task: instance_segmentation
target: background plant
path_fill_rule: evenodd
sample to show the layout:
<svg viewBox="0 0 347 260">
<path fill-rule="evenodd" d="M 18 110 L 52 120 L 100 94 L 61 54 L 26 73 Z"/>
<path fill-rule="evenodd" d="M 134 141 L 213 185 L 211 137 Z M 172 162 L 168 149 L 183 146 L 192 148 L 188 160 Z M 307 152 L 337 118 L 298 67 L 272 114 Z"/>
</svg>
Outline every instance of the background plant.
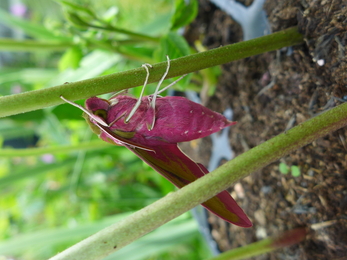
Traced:
<svg viewBox="0 0 347 260">
<path fill-rule="evenodd" d="M 25 259 L 45 259 L 106 225 L 115 221 L 118 213 L 140 209 L 175 189 L 173 185 L 165 180 L 126 150 L 107 145 L 91 134 L 80 113 L 72 109 L 68 104 L 1 119 L 0 130 L 3 147 L 8 148 L 17 141 L 19 150 L 1 149 L 0 170 L 0 181 L 1 191 L 0 238 L 7 241 L 1 249 L 0 254 L 15 255 Z M 170 51 L 170 58 L 189 54 L 190 50 L 184 39 L 174 31 L 190 21 L 182 21 L 181 17 L 171 18 L 185 11 L 175 12 L 183 1 L 157 1 L 149 5 L 143 1 L 133 2 L 129 5 L 127 1 L 109 2 L 103 1 L 102 5 L 92 2 L 73 2 L 61 1 L 58 6 L 55 2 L 43 1 L 31 1 L 29 6 L 25 6 L 29 20 L 14 16 L 4 9 L 0 9 L 0 21 L 20 34 L 17 38 L 0 38 L 0 50 L 11 52 L 9 61 L 0 68 L 1 96 L 20 92 L 41 89 L 52 86 L 139 67 L 144 62 L 154 63 L 161 55 L 158 45 L 166 50 L 173 46 L 177 49 Z M 201 254 L 207 254 L 203 246 L 196 227 L 190 216 L 186 215 L 172 225 L 176 231 L 182 226 L 184 233 L 177 232 L 180 238 L 171 237 L 159 249 L 157 244 L 148 245 L 141 255 L 142 259 L 151 256 L 158 259 L 169 255 L 171 259 L 186 257 L 193 259 L 200 259 Z M 83 18 L 91 24 L 85 26 L 80 24 Z M 197 9 L 190 10 L 192 20 Z M 38 149 L 24 148 L 27 146 L 41 147 Z M 114 28 L 128 28 L 120 32 Z M 174 39 L 175 45 L 169 44 Z M 133 255 L 126 258 L 135 259 Z M 166 238 L 156 238 L 162 241 Z M 147 34 L 136 33 L 141 31 Z"/>
</svg>

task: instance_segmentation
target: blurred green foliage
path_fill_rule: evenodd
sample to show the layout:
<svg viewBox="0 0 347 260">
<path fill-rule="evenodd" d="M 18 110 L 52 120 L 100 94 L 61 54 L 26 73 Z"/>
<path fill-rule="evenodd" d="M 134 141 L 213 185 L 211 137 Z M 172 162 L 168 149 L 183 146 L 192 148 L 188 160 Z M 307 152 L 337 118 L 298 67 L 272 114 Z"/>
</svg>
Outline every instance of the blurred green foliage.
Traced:
<svg viewBox="0 0 347 260">
<path fill-rule="evenodd" d="M 80 111 L 67 104 L 33 112 L 0 119 L 0 142 L 3 147 L 0 151 L 0 256 L 13 256 L 17 259 L 46 259 L 89 235 L 164 196 L 175 189 L 172 185 L 124 147 L 109 146 L 91 133 L 82 117 Z M 26 18 L 15 17 L 5 10 L 0 9 L 0 22 L 15 30 L 22 32 L 28 40 L 12 39 L 18 52 L 11 52 L 11 57 L 0 69 L 0 96 L 48 87 L 66 82 L 76 81 L 138 67 L 145 62 L 163 61 L 167 53 L 171 59 L 191 53 L 189 46 L 176 30 L 190 22 L 197 14 L 197 0 L 186 6 L 184 0 L 170 1 L 81 1 L 49 1 L 25 1 L 28 12 Z M 198 234 L 196 225 L 188 214 L 147 236 L 136 244 L 137 250 L 125 249 L 121 259 L 200 259 L 208 254 Z M 11 50 L 10 43 L 0 41 L 0 49 Z M 135 89 L 133 94 L 138 96 L 140 89 Z M 148 88 L 147 93 L 153 91 L 153 86 Z M 18 150 L 9 149 L 10 147 L 22 148 Z M 189 84 L 187 80 L 181 84 Z M 152 242 L 160 240 L 160 244 Z"/>
<path fill-rule="evenodd" d="M 289 167 L 288 165 L 282 162 L 279 165 L 279 171 L 283 174 L 288 174 L 290 172 L 293 177 L 298 177 L 302 174 L 301 173 L 299 166 L 293 165 Z"/>
</svg>

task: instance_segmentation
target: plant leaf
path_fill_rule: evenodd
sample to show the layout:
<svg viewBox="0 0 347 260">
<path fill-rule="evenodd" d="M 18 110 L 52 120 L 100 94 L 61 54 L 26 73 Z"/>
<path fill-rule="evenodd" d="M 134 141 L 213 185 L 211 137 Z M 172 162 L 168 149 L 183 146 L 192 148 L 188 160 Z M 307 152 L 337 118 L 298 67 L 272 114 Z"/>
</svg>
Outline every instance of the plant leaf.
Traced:
<svg viewBox="0 0 347 260">
<path fill-rule="evenodd" d="M 279 165 L 279 171 L 283 174 L 288 174 L 289 172 L 289 168 L 286 164 L 281 162 Z"/>
<path fill-rule="evenodd" d="M 168 34 L 162 37 L 160 43 L 160 47 L 155 53 L 155 59 L 159 61 L 165 60 L 167 55 L 172 59 L 178 58 L 184 56 L 190 55 L 190 51 L 189 46 L 185 39 L 180 35 L 174 32 L 169 32 Z"/>
<path fill-rule="evenodd" d="M 300 175 L 301 174 L 300 169 L 298 166 L 294 165 L 292 165 L 291 168 L 291 173 L 293 177 L 299 177 Z"/>
<path fill-rule="evenodd" d="M 69 37 L 62 36 L 56 35 L 41 25 L 33 23 L 27 20 L 22 19 L 11 15 L 2 9 L 0 7 L 0 22 L 1 22 L 11 27 L 15 27 L 23 30 L 26 34 L 38 39 L 42 39 L 54 41 L 58 41 L 71 42 L 71 38 Z"/>
<path fill-rule="evenodd" d="M 171 30 L 176 30 L 188 24 L 194 20 L 198 12 L 198 1 L 194 0 L 187 0 L 189 1 L 183 0 L 176 0 L 175 3 L 175 10 L 174 14 L 171 19 Z"/>
<path fill-rule="evenodd" d="M 83 54 L 81 48 L 75 46 L 67 50 L 61 58 L 58 66 L 60 71 L 64 71 L 65 69 L 70 68 L 75 69 L 79 67 L 79 64 L 83 56 Z"/>
</svg>

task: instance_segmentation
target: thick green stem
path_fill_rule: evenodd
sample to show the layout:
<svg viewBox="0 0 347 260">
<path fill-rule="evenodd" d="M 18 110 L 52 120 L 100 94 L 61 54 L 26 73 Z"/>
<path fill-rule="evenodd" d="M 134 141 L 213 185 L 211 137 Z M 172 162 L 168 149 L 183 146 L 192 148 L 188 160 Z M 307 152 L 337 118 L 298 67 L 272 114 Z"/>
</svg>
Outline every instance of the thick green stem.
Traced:
<svg viewBox="0 0 347 260">
<path fill-rule="evenodd" d="M 52 258 L 52 260 L 73 260 L 82 259 L 89 260 L 101 259 L 113 252 L 121 248 L 158 227 L 188 210 L 207 200 L 228 187 L 237 180 L 250 174 L 258 170 L 303 146 L 329 133 L 347 125 L 347 102 L 303 123 L 271 139 L 235 158 L 217 169 L 201 178 L 177 191 L 172 193 L 121 221 L 93 235 Z"/>
<path fill-rule="evenodd" d="M 25 52 L 34 51 L 42 52 L 43 51 L 63 51 L 73 46 L 72 42 L 45 41 L 41 40 L 42 41 L 32 40 L 16 40 L 8 38 L 0 38 L 0 50 L 5 51 L 17 51 L 15 52 L 21 51 Z"/>
<path fill-rule="evenodd" d="M 0 117 L 26 112 L 60 104 L 64 102 L 60 98 L 60 94 L 72 101 L 111 92 L 117 91 L 142 85 L 146 75 L 144 68 L 138 68 L 132 70 L 72 83 L 65 84 L 54 87 L 27 92 L 10 96 L 0 97 Z M 167 78 L 178 76 L 204 69 L 236 60 L 293 45 L 303 43 L 303 36 L 298 32 L 296 27 L 269 35 L 246 41 L 183 57 L 171 61 L 171 67 Z M 153 65 L 149 79 L 149 83 L 158 81 L 163 74 L 167 66 L 166 61 Z"/>
</svg>

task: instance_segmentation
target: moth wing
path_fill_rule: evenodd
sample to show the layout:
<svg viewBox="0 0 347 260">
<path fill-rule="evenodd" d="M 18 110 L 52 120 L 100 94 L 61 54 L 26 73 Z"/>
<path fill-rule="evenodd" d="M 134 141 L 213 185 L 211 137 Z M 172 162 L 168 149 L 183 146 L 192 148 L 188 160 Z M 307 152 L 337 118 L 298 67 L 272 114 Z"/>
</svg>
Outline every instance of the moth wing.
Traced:
<svg viewBox="0 0 347 260">
<path fill-rule="evenodd" d="M 112 132 L 110 129 L 99 124 L 95 124 L 106 136 L 99 135 L 104 140 L 116 144 L 123 145 L 133 152 L 158 172 L 179 188 L 181 188 L 208 173 L 208 171 L 204 166 L 193 161 L 180 150 L 176 144 L 167 144 L 150 147 L 144 146 L 121 137 Z M 242 227 L 251 227 L 252 223 L 247 216 L 227 191 L 223 191 L 202 204 L 204 207 L 223 219 L 229 222 Z"/>
<path fill-rule="evenodd" d="M 158 172 L 179 188 L 181 188 L 190 183 L 205 175 L 208 171 L 203 165 L 195 162 L 182 152 L 176 144 L 167 144 L 162 146 L 150 147 L 155 151 L 150 151 L 127 146 L 127 148 L 133 152 Z M 209 210 L 223 219 L 229 222 L 242 227 L 251 227 L 252 223 L 247 216 L 227 191 L 223 191 L 205 202 L 202 205 Z"/>
</svg>

